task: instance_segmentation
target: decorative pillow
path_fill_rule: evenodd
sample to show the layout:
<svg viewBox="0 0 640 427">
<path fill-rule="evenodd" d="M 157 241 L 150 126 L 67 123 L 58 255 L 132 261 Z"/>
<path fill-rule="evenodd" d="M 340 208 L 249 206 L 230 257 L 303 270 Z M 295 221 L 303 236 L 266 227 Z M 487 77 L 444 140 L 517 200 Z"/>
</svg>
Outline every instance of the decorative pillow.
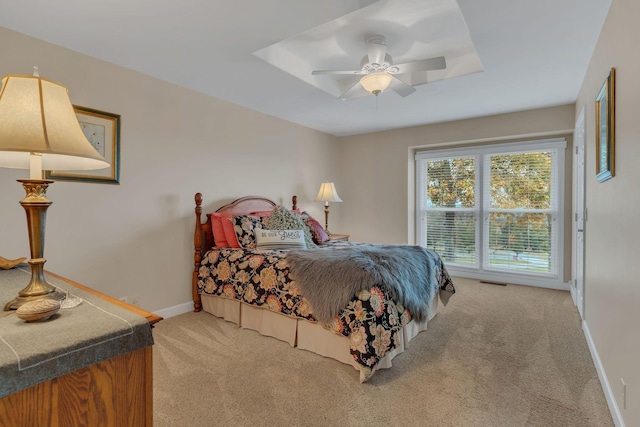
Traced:
<svg viewBox="0 0 640 427">
<path fill-rule="evenodd" d="M 265 227 L 262 228 L 273 230 L 302 230 L 305 236 L 305 241 L 307 248 L 313 248 L 317 247 L 313 240 L 309 227 L 305 222 L 301 215 L 293 212 L 282 206 L 275 206 L 270 216 L 265 219 Z"/>
<path fill-rule="evenodd" d="M 321 245 L 328 241 L 329 237 L 320 222 L 318 221 L 305 211 L 302 211 L 301 215 L 307 225 L 310 229 L 313 240 L 316 244 Z"/>
<path fill-rule="evenodd" d="M 263 218 L 268 218 L 266 217 L 253 216 L 245 215 L 231 217 L 229 220 L 233 225 L 236 237 L 240 247 L 248 249 L 256 249 L 255 229 L 266 228 L 263 224 Z"/>
<path fill-rule="evenodd" d="M 223 225 L 223 220 L 233 215 L 214 212 L 211 216 L 212 229 L 214 238 L 215 246 L 218 248 L 225 248 L 230 247 L 224 231 Z M 225 222 L 229 221 L 224 221 Z"/>
<path fill-rule="evenodd" d="M 227 220 L 239 215 L 232 213 L 222 213 L 216 212 L 212 214 L 212 225 L 214 236 L 214 240 L 216 243 L 216 247 L 221 248 L 221 247 L 228 248 L 240 248 L 242 247 L 238 241 L 238 238 L 235 231 L 234 222 Z M 262 217 L 270 215 L 271 211 L 265 211 L 261 212 L 254 212 L 247 215 L 252 216 L 257 216 Z M 222 231 L 220 234 L 216 229 L 217 226 L 215 220 L 219 221 Z M 220 244 L 224 244 L 224 246 L 218 246 L 218 235 L 220 235 Z"/>
<path fill-rule="evenodd" d="M 239 248 L 241 247 L 236 236 L 235 231 L 233 219 L 233 214 L 229 216 L 222 216 L 222 225 L 224 234 L 229 248 Z"/>
<path fill-rule="evenodd" d="M 312 236 L 316 244 L 321 245 L 328 241 L 329 237 L 326 232 L 323 226 L 315 218 L 310 217 L 306 219 L 306 222 L 312 232 Z"/>
<path fill-rule="evenodd" d="M 261 250 L 276 250 L 299 249 L 306 249 L 306 245 L 304 237 L 304 232 L 301 230 L 275 230 L 255 229 L 256 249 Z"/>
</svg>

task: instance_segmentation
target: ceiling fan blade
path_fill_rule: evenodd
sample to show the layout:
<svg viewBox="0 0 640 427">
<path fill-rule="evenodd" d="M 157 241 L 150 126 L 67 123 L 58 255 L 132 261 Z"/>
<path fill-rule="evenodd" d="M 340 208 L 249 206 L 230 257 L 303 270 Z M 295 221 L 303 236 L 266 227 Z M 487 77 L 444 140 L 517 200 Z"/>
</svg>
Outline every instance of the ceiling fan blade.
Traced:
<svg viewBox="0 0 640 427">
<path fill-rule="evenodd" d="M 389 88 L 393 90 L 403 97 L 407 96 L 416 91 L 414 87 L 405 83 L 399 79 L 394 76 L 391 82 Z"/>
<path fill-rule="evenodd" d="M 384 39 L 380 38 L 372 38 L 367 41 L 367 54 L 369 62 L 377 64 L 383 64 L 385 58 L 387 47 L 384 43 Z"/>
<path fill-rule="evenodd" d="M 333 75 L 352 74 L 363 74 L 363 70 L 314 70 L 313 72 L 312 70 L 312 75 Z"/>
<path fill-rule="evenodd" d="M 399 70 L 394 73 L 409 73 L 421 71 L 444 69 L 446 68 L 446 61 L 444 56 L 437 57 L 431 58 L 400 64 L 396 64 L 393 66 Z"/>
<path fill-rule="evenodd" d="M 341 94 L 339 98 L 345 100 L 350 98 L 356 95 L 360 90 L 364 90 L 361 85 L 359 81 L 358 81 L 350 88 L 342 94 Z"/>
</svg>

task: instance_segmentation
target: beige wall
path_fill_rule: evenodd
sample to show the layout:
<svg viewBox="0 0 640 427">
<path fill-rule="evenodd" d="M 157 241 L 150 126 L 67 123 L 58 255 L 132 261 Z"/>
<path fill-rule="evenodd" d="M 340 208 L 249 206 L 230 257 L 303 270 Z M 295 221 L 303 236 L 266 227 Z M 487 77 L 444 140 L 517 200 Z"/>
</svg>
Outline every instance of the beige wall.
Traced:
<svg viewBox="0 0 640 427">
<path fill-rule="evenodd" d="M 451 147 L 467 144 L 486 144 L 492 142 L 510 142 L 534 138 L 564 137 L 567 141 L 567 150 L 565 154 L 565 245 L 564 282 L 569 281 L 571 276 L 571 207 L 572 135 L 574 124 L 574 104 L 514 113 L 365 134 L 341 138 L 341 179 L 339 191 L 344 201 L 341 207 L 341 228 L 332 231 L 352 234 L 352 240 L 379 243 L 414 243 L 415 210 L 413 206 L 414 195 L 413 158 L 416 149 L 431 147 Z"/>
<path fill-rule="evenodd" d="M 637 193 L 640 180 L 640 56 L 638 52 L 640 33 L 638 22 L 640 15 L 640 3 L 636 0 L 613 0 L 609 13 L 593 55 L 577 100 L 577 113 L 586 105 L 586 204 L 588 212 L 585 234 L 586 243 L 585 298 L 585 319 L 588 331 L 596 348 L 621 416 L 628 427 L 640 425 L 640 315 L 640 284 L 638 263 L 640 252 L 640 198 Z M 598 183 L 595 178 L 595 98 L 611 67 L 616 67 L 616 134 L 615 177 L 603 183 Z M 625 380 L 627 387 L 627 410 L 622 408 L 620 378 Z"/>
<path fill-rule="evenodd" d="M 138 296 L 140 305 L 152 311 L 191 301 L 190 281 L 193 259 L 194 193 L 203 192 L 205 212 L 243 195 L 264 195 L 289 206 L 291 194 L 299 195 L 299 204 L 319 218 L 323 216 L 321 203 L 312 202 L 321 182 L 327 178 L 339 181 L 336 138 L 213 98 L 4 29 L 0 27 L 0 74 L 31 74 L 33 65 L 39 66 L 41 76 L 60 82 L 68 88 L 72 103 L 122 115 L 120 186 L 56 181 L 47 192 L 53 204 L 48 211 L 45 248 L 46 268 L 113 296 Z M 0 255 L 7 258 L 28 257 L 28 238 L 24 211 L 18 203 L 24 196 L 23 188 L 14 180 L 28 177 L 28 170 L 0 169 Z M 331 222 L 339 227 L 340 216 L 338 206 L 332 213 Z"/>
</svg>

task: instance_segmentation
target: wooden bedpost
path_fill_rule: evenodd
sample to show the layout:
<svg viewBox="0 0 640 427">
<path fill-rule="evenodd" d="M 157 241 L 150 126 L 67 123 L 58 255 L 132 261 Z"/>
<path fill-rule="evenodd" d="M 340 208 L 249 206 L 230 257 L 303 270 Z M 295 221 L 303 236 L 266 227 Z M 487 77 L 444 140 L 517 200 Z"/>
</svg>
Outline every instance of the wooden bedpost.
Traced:
<svg viewBox="0 0 640 427">
<path fill-rule="evenodd" d="M 195 193 L 195 209 L 196 223 L 194 237 L 194 269 L 192 277 L 192 296 L 194 304 L 194 311 L 198 312 L 202 310 L 201 298 L 197 288 L 198 275 L 202 256 L 202 241 L 203 237 L 202 232 L 201 216 L 202 210 L 202 193 Z"/>
<path fill-rule="evenodd" d="M 292 210 L 296 210 L 297 208 L 297 196 L 295 195 L 293 195 L 292 200 Z"/>
</svg>

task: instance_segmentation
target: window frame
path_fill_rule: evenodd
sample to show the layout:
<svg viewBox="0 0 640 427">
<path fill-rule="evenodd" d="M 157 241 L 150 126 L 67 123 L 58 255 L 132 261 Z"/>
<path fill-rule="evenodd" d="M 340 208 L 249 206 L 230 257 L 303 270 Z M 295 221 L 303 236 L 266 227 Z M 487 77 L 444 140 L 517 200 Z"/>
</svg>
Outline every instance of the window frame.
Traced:
<svg viewBox="0 0 640 427">
<path fill-rule="evenodd" d="M 456 264 L 446 267 L 453 276 L 473 278 L 493 282 L 521 284 L 559 289 L 565 289 L 564 278 L 564 246 L 565 208 L 564 204 L 565 178 L 565 154 L 567 143 L 564 138 L 554 138 L 552 139 L 532 140 L 509 143 L 497 143 L 466 147 L 458 147 L 446 149 L 422 150 L 416 152 L 414 157 L 415 165 L 415 239 L 416 245 L 427 245 L 423 240 L 426 224 L 422 219 L 423 210 L 421 202 L 425 198 L 424 175 L 425 171 L 421 165 L 422 161 L 476 156 L 476 187 L 475 191 L 477 267 L 469 267 Z M 551 244 L 555 245 L 556 253 L 552 263 L 556 270 L 549 273 L 526 272 L 487 268 L 488 262 L 485 258 L 488 234 L 490 209 L 485 187 L 489 174 L 486 166 L 488 155 L 512 154 L 555 150 L 552 159 L 552 171 L 557 181 L 555 190 L 557 194 L 557 209 L 551 214 L 555 221 L 555 235 Z"/>
</svg>

